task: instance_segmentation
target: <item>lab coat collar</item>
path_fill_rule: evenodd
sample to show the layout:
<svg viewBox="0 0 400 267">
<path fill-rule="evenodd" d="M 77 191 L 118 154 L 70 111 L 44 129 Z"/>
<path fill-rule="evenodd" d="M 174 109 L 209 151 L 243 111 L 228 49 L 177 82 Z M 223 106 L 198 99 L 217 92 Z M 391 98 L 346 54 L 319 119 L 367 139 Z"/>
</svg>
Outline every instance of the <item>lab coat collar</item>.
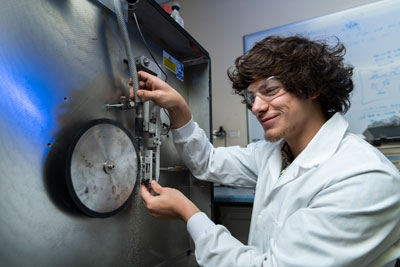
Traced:
<svg viewBox="0 0 400 267">
<path fill-rule="evenodd" d="M 303 173 L 329 159 L 335 152 L 338 148 L 348 128 L 348 122 L 338 113 L 336 113 L 324 124 L 306 147 L 295 159 L 289 166 L 280 178 L 278 179 L 279 174 L 275 167 L 275 172 L 270 174 L 274 177 L 274 188 L 276 189 L 290 182 L 298 177 Z M 281 151 L 276 149 L 275 154 L 272 158 L 275 166 L 281 166 L 282 159 L 280 152 Z M 278 147 L 279 148 L 283 146 L 283 139 Z M 278 164 L 278 158 L 280 158 L 281 162 Z"/>
<path fill-rule="evenodd" d="M 327 160 L 333 155 L 338 148 L 348 128 L 348 123 L 339 113 L 335 113 L 320 129 L 303 151 L 301 152 L 292 164 L 294 164 L 301 168 L 308 169 L 318 165 Z"/>
</svg>

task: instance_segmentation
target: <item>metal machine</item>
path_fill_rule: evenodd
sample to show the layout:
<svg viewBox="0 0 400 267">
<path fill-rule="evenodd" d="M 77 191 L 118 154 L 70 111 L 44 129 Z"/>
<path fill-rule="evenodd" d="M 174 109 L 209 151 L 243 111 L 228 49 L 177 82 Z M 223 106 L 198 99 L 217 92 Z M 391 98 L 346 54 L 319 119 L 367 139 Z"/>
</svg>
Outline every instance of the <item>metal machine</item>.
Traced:
<svg viewBox="0 0 400 267">
<path fill-rule="evenodd" d="M 128 84 L 138 70 L 146 71 L 166 81 L 187 99 L 195 120 L 211 137 L 210 59 L 207 52 L 153 0 L 70 0 L 66 1 L 50 0 L 3 0 L 0 4 L 0 179 L 0 266 L 195 266 L 190 240 L 184 223 L 176 221 L 160 221 L 151 217 L 141 201 L 139 185 L 155 178 L 163 185 L 179 189 L 211 216 L 211 184 L 195 180 L 183 164 L 174 147 L 169 129 L 169 114 L 153 103 L 143 103 L 136 97 L 134 101 L 129 99 Z"/>
</svg>

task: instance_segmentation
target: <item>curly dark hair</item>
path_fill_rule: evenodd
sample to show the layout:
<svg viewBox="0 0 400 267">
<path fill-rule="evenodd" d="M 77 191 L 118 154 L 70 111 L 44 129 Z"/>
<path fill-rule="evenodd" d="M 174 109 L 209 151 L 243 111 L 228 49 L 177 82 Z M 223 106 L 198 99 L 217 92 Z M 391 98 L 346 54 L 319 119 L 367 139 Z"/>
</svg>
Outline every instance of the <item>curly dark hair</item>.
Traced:
<svg viewBox="0 0 400 267">
<path fill-rule="evenodd" d="M 284 37 L 276 36 L 270 36 L 254 44 L 256 45 L 246 54 L 241 56 L 236 59 L 234 68 L 228 69 L 228 76 L 232 82 L 232 86 L 236 94 L 240 94 L 245 89 L 252 83 L 262 78 L 266 78 L 273 75 L 279 76 L 287 91 L 301 98 L 307 98 L 316 96 L 320 104 L 325 115 L 329 118 L 336 112 L 346 113 L 350 106 L 349 98 L 354 86 L 352 81 L 353 67 L 343 63 L 343 58 L 346 50 L 343 44 L 336 38 L 337 43 L 333 46 L 328 45 L 326 41 L 312 41 L 306 38 L 299 36 Z"/>
</svg>

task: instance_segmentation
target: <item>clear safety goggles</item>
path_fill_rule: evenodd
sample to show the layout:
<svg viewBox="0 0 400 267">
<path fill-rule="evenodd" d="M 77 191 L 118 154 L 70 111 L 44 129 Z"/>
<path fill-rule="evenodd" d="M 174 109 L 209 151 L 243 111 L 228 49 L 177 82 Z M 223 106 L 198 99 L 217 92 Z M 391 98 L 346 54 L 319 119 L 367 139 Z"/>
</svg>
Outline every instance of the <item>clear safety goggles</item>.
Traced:
<svg viewBox="0 0 400 267">
<path fill-rule="evenodd" d="M 272 76 L 267 78 L 266 78 L 262 84 L 257 88 L 248 89 L 250 88 L 248 88 L 243 91 L 243 95 L 246 102 L 250 108 L 252 107 L 255 101 L 256 97 L 258 97 L 263 101 L 269 103 L 275 99 L 276 98 L 286 93 L 285 87 L 284 86 L 277 76 Z"/>
</svg>

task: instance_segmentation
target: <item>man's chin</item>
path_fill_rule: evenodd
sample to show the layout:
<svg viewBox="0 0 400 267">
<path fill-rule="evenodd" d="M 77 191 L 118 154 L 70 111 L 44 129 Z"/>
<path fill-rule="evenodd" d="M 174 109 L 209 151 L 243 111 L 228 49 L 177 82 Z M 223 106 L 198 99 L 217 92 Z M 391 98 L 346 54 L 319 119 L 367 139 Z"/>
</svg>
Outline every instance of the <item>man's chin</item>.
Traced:
<svg viewBox="0 0 400 267">
<path fill-rule="evenodd" d="M 265 131 L 265 139 L 270 142 L 274 142 L 278 141 L 284 137 L 280 134 L 275 134 Z"/>
</svg>

